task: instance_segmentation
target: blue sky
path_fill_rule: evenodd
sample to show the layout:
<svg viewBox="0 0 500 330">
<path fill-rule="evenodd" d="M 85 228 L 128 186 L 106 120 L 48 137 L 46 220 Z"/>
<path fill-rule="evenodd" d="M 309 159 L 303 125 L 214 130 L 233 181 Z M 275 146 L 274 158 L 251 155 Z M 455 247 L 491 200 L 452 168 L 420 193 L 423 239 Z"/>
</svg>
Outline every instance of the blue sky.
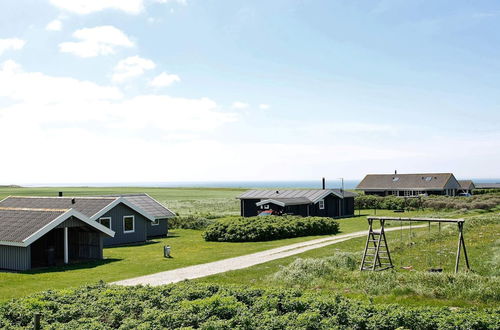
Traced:
<svg viewBox="0 0 500 330">
<path fill-rule="evenodd" d="M 4 142 L 0 183 L 141 182 L 243 180 L 304 180 L 324 177 L 357 179 L 368 173 L 413 172 L 452 172 L 461 178 L 499 177 L 500 147 L 500 3 L 493 1 L 335 1 L 275 0 L 271 1 L 159 0 L 18 0 L 0 2 L 0 137 Z"/>
</svg>

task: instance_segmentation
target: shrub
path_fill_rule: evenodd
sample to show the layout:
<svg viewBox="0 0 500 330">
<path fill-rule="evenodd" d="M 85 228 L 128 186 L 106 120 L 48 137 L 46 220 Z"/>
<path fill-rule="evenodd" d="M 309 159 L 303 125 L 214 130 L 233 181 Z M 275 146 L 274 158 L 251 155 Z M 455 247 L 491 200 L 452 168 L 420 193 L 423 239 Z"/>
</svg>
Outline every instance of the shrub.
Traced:
<svg viewBox="0 0 500 330">
<path fill-rule="evenodd" d="M 102 285 L 87 286 L 71 290 L 45 292 L 29 297 L 11 301 L 0 305 L 0 328 L 30 328 L 34 313 L 42 314 L 41 325 L 43 329 L 108 329 L 112 328 L 129 329 L 191 329 L 195 328 L 210 329 L 391 329 L 399 328 L 412 329 L 498 329 L 500 325 L 500 308 L 491 308 L 482 310 L 470 309 L 452 309 L 444 307 L 411 307 L 395 305 L 377 305 L 365 303 L 333 295 L 326 296 L 287 289 L 259 289 L 185 282 L 171 285 L 155 287 L 126 287 Z"/>
<path fill-rule="evenodd" d="M 251 241 L 264 241 L 296 237 L 315 235 L 329 235 L 338 233 L 339 229 L 339 224 L 333 218 L 318 217 L 278 216 L 259 216 L 257 217 L 231 217 L 220 219 L 208 226 L 203 234 L 204 240 L 209 241 L 242 242 Z"/>
<path fill-rule="evenodd" d="M 186 216 L 178 216 L 169 220 L 169 228 L 176 229 L 174 228 L 185 229 L 203 229 L 214 222 L 214 220 L 204 217 L 196 215 L 190 215 Z"/>
</svg>

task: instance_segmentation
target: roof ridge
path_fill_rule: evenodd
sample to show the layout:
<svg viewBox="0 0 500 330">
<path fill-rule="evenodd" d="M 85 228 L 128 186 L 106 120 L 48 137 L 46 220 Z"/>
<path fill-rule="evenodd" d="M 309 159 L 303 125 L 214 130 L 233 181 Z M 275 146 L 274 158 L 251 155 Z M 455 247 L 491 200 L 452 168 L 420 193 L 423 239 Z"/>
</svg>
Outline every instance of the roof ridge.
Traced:
<svg viewBox="0 0 500 330">
<path fill-rule="evenodd" d="M 29 208 L 11 207 L 0 207 L 0 210 L 9 210 L 28 211 L 35 211 L 54 212 L 66 212 L 72 209 L 61 209 L 43 208 Z"/>
<path fill-rule="evenodd" d="M 28 199 L 33 198 L 33 199 L 38 198 L 57 199 L 71 199 L 75 198 L 82 199 L 116 199 L 120 197 L 114 196 L 116 197 L 110 196 L 100 196 L 102 197 L 96 196 L 60 196 L 62 197 L 56 196 L 17 196 L 13 195 L 15 196 L 9 196 L 6 198 L 24 198 Z"/>
</svg>

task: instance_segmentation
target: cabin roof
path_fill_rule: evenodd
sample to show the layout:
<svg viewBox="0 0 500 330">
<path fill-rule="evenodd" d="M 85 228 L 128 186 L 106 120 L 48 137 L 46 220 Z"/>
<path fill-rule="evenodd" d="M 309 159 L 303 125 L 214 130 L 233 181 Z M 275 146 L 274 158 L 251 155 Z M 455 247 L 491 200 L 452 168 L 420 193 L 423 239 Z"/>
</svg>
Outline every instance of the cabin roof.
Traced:
<svg viewBox="0 0 500 330">
<path fill-rule="evenodd" d="M 127 200 L 141 208 L 143 210 L 157 219 L 167 218 L 174 217 L 175 213 L 160 203 L 149 195 L 145 193 L 140 193 L 136 194 L 131 194 L 111 195 L 107 195 L 104 197 L 122 197 Z"/>
<path fill-rule="evenodd" d="M 366 190 L 387 190 L 410 189 L 433 190 L 440 190 L 444 189 L 449 180 L 454 177 L 452 173 L 417 173 L 415 174 L 368 174 L 358 185 L 355 189 Z"/>
<path fill-rule="evenodd" d="M 9 196 L 0 202 L 0 207 L 22 208 L 37 209 L 73 209 L 88 217 L 92 217 L 93 216 L 117 200 L 118 197 L 41 197 L 16 196 Z"/>
<path fill-rule="evenodd" d="M 287 190 L 249 190 L 237 197 L 239 199 L 259 199 L 286 200 L 291 203 L 291 199 L 304 201 L 308 199 L 308 203 L 315 203 L 320 200 L 331 194 L 333 194 L 340 198 L 349 197 L 353 197 L 357 194 L 350 192 L 346 191 L 342 191 L 339 189 L 318 189 L 298 190 L 289 189 Z"/>
<path fill-rule="evenodd" d="M 99 223 L 90 219 L 81 213 L 73 209 L 51 209 L 35 208 L 31 209 L 27 208 L 0 207 L 0 244 L 4 245 L 27 246 L 40 237 L 61 223 L 70 218 L 76 218 L 97 230 L 113 237 L 115 232 L 103 226 Z"/>
</svg>

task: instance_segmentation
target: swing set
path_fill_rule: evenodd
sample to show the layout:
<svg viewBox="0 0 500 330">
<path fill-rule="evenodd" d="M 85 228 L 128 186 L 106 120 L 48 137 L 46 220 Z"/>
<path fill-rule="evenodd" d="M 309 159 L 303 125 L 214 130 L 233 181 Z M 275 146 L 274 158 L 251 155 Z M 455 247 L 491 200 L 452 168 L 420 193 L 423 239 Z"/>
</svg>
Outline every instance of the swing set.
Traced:
<svg viewBox="0 0 500 330">
<path fill-rule="evenodd" d="M 438 223 L 439 227 L 439 234 L 438 238 L 441 242 L 441 223 L 457 223 L 459 235 L 458 238 L 458 245 L 455 266 L 455 273 L 458 273 L 460 259 L 463 249 L 463 255 L 465 260 L 467 271 L 470 271 L 469 261 L 467 255 L 463 232 L 464 219 L 449 219 L 427 218 L 411 218 L 389 217 L 368 217 L 369 230 L 361 264 L 360 271 L 380 271 L 392 268 L 394 267 L 391 257 L 385 233 L 385 227 L 386 221 L 399 221 L 401 225 L 401 241 L 403 238 L 403 222 L 409 222 L 410 241 L 412 237 L 412 222 L 427 222 L 429 225 L 429 234 L 431 231 L 431 223 Z M 379 221 L 380 226 L 380 230 L 373 230 L 374 221 Z M 428 271 L 435 272 L 442 272 L 442 267 L 438 268 L 432 268 Z M 439 252 L 440 264 L 441 266 L 442 250 L 442 244 Z M 405 269 L 413 269 L 410 265 L 409 267 L 402 267 Z M 428 253 L 428 257 L 431 255 Z"/>
</svg>

